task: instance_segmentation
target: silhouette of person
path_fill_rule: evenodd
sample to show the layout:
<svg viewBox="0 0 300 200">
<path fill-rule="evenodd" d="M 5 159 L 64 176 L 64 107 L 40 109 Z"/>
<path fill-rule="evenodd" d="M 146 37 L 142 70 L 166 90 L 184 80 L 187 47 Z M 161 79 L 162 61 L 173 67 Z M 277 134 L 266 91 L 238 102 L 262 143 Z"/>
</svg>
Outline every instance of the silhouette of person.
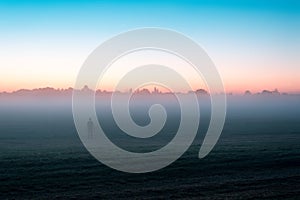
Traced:
<svg viewBox="0 0 300 200">
<path fill-rule="evenodd" d="M 93 138 L 94 129 L 94 125 L 91 119 L 90 117 L 87 123 L 88 134 L 88 138 L 91 139 Z"/>
</svg>

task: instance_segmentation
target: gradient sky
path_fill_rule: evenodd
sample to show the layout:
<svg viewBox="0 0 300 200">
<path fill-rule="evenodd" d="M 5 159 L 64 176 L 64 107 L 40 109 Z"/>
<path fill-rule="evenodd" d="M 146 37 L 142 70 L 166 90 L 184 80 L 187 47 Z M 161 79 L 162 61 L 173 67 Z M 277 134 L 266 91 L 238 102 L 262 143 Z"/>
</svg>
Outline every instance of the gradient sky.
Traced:
<svg viewBox="0 0 300 200">
<path fill-rule="evenodd" d="M 252 0 L 238 1 L 234 0 L 204 1 L 104 1 L 55 1 L 22 1 L 10 0 L 0 2 L 0 91 L 12 91 L 21 88 L 28 88 L 49 87 L 62 88 L 73 87 L 78 71 L 86 58 L 97 46 L 107 39 L 121 32 L 140 27 L 159 27 L 173 29 L 182 33 L 192 38 L 202 46 L 215 63 L 222 77 L 227 92 L 242 92 L 247 89 L 256 92 L 266 89 L 272 90 L 277 87 L 280 91 L 291 92 L 300 92 L 300 1 L 281 0 L 277 1 Z"/>
</svg>

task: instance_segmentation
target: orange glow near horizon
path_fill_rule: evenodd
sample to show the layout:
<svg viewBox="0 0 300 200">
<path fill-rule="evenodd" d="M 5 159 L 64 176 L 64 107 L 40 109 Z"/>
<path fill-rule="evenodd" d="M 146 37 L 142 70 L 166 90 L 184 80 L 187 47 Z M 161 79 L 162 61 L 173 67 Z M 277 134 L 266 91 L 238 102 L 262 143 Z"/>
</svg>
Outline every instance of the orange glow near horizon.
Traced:
<svg viewBox="0 0 300 200">
<path fill-rule="evenodd" d="M 246 83 L 236 84 L 232 82 L 228 84 L 224 84 L 226 93 L 241 94 L 245 92 L 247 90 L 251 91 L 253 93 L 257 93 L 262 91 L 263 90 L 268 90 L 273 91 L 271 90 L 277 89 L 281 92 L 292 93 L 300 93 L 300 90 L 297 84 L 287 83 L 284 85 L 280 86 L 275 84 L 271 82 L 268 82 L 262 85 L 260 84 L 254 85 L 256 84 Z M 65 84 L 52 84 L 54 83 L 37 85 L 28 83 L 29 84 L 22 84 L 22 86 L 16 85 L 11 85 L 3 87 L 3 83 L 0 88 L 0 92 L 13 92 L 22 89 L 27 89 L 31 90 L 33 89 L 50 87 L 56 89 L 66 89 L 70 87 L 73 87 L 73 85 Z M 146 88 L 150 91 L 153 91 L 153 88 L 156 87 L 161 91 L 166 92 L 170 91 L 162 87 L 155 85 L 149 85 L 151 86 L 141 87 L 142 88 Z M 96 88 L 99 89 L 109 91 L 114 91 L 114 87 L 107 85 L 106 87 Z M 207 89 L 206 87 L 197 87 L 197 85 L 193 85 L 193 90 L 202 89 L 208 90 Z M 127 90 L 125 89 L 121 92 L 125 92 L 129 90 L 129 88 Z M 179 92 L 186 92 L 184 91 L 176 91 Z"/>
<path fill-rule="evenodd" d="M 224 84 L 226 93 L 244 93 L 247 89 L 254 93 L 260 92 L 263 90 L 274 90 L 276 87 L 280 92 L 295 93 L 300 93 L 300 74 L 299 61 L 294 55 L 286 54 L 275 56 L 271 55 L 268 57 L 260 57 L 254 54 L 248 57 L 238 52 L 219 52 L 213 48 L 207 50 L 218 69 Z M 73 87 L 75 83 L 78 72 L 83 62 L 94 47 L 83 52 L 72 52 L 64 55 L 62 51 L 69 52 L 64 48 L 60 52 L 52 51 L 36 54 L 34 50 L 28 51 L 24 49 L 8 49 L 4 52 L 0 67 L 1 71 L 0 76 L 0 92 L 12 92 L 21 89 L 30 89 L 50 87 L 58 89 Z M 179 60 L 173 59 L 168 55 L 164 54 L 160 55 L 152 53 L 150 54 L 142 54 L 136 53 L 127 57 L 120 61 L 122 63 L 115 63 L 115 69 L 110 69 L 110 75 L 106 76 L 100 90 L 114 91 L 114 85 L 118 79 L 125 70 L 130 70 L 130 66 L 139 66 L 140 63 L 144 62 L 148 63 L 154 60 L 158 63 L 165 63 L 165 66 L 171 66 L 177 69 L 180 74 L 185 75 L 190 83 L 193 90 L 202 89 L 207 89 L 201 80 L 197 80 L 197 76 L 193 72 L 188 70 L 189 68 L 186 64 Z M 224 55 L 238 55 L 231 58 Z M 9 54 L 10 51 L 15 53 L 12 55 Z M 287 64 L 290 68 L 284 68 Z M 124 91 L 130 89 L 125 87 Z"/>
<path fill-rule="evenodd" d="M 239 94 L 244 93 L 247 89 L 254 93 L 260 92 L 265 89 L 268 90 L 274 90 L 276 87 L 280 92 L 295 93 L 300 93 L 300 79 L 290 78 L 292 76 L 284 76 L 284 74 L 276 74 L 268 76 L 257 76 L 255 80 L 250 77 L 240 76 L 229 76 L 229 72 L 225 73 L 224 75 L 220 72 L 224 85 L 226 93 L 233 93 Z M 41 78 L 37 80 L 33 78 L 28 80 L 20 79 L 12 80 L 14 79 L 9 79 L 1 78 L 0 83 L 0 92 L 11 92 L 16 91 L 20 89 L 32 89 L 50 87 L 57 89 L 66 89 L 70 87 L 74 87 L 76 76 L 70 77 L 66 80 L 60 79 L 53 80 L 53 81 Z M 208 89 L 205 85 L 196 81 L 191 81 L 191 85 L 193 90 L 202 89 Z M 97 89 L 109 91 L 113 91 L 114 87 L 112 82 L 107 82 Z M 124 91 L 128 91 L 130 89 L 125 87 Z M 50 80 L 51 77 L 48 76 Z"/>
<path fill-rule="evenodd" d="M 220 70 L 221 77 L 222 77 L 226 93 L 233 93 L 239 94 L 244 93 L 247 89 L 254 93 L 260 92 L 265 89 L 268 90 L 274 90 L 276 87 L 280 92 L 295 93 L 300 93 L 300 76 L 298 79 L 296 75 L 292 76 L 287 73 L 276 73 L 263 76 L 256 76 L 254 80 L 252 73 L 251 75 L 250 72 L 248 77 L 242 74 L 238 76 L 239 75 L 229 74 L 232 72 L 224 72 Z M 33 76 L 28 79 L 21 78 L 17 77 L 14 79 L 10 78 L 10 76 L 2 77 L 1 74 L 0 85 L 0 92 L 11 92 L 16 91 L 20 89 L 32 89 L 50 87 L 57 89 L 66 89 L 70 87 L 74 87 L 74 83 L 76 78 L 76 74 L 72 76 L 71 75 L 66 78 L 60 77 L 53 77 L 47 76 L 48 79 L 40 77 L 40 78 L 33 77 Z M 110 91 L 114 91 L 113 83 L 108 81 L 100 87 L 98 89 Z M 200 83 L 196 81 L 191 81 L 191 85 L 193 90 L 202 89 L 207 89 L 204 84 Z M 126 88 L 125 91 L 129 89 L 130 88 Z M 150 86 L 149 90 L 150 89 L 152 91 Z"/>
</svg>

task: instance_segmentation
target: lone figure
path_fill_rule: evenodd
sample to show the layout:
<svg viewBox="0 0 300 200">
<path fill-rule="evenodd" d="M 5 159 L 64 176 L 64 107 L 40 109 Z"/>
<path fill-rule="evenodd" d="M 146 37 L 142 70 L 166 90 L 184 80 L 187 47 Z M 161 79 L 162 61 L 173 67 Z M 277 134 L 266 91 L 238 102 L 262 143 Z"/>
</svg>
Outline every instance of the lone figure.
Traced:
<svg viewBox="0 0 300 200">
<path fill-rule="evenodd" d="M 94 129 L 94 125 L 91 119 L 90 117 L 87 123 L 88 134 L 88 138 L 91 139 L 93 138 Z"/>
</svg>

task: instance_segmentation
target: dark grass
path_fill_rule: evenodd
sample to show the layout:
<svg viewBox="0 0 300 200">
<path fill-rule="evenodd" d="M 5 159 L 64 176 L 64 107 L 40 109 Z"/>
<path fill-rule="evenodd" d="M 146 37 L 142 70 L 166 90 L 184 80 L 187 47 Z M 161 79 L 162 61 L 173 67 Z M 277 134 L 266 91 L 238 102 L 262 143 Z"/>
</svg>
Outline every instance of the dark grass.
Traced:
<svg viewBox="0 0 300 200">
<path fill-rule="evenodd" d="M 202 138 L 201 133 L 189 150 L 179 159 L 167 167 L 155 172 L 144 174 L 129 174 L 113 170 L 95 160 L 82 145 L 77 135 L 70 111 L 50 111 L 45 113 L 31 112 L 12 112 L 8 110 L 1 113 L 0 156 L 0 199 L 129 199 L 164 199 L 168 198 L 179 199 L 299 199 L 300 193 L 300 119 L 298 113 L 291 115 L 268 115 L 234 114 L 229 112 L 221 138 L 212 152 L 206 158 L 199 160 L 197 156 Z M 144 144 L 135 148 L 143 148 Z"/>
</svg>

